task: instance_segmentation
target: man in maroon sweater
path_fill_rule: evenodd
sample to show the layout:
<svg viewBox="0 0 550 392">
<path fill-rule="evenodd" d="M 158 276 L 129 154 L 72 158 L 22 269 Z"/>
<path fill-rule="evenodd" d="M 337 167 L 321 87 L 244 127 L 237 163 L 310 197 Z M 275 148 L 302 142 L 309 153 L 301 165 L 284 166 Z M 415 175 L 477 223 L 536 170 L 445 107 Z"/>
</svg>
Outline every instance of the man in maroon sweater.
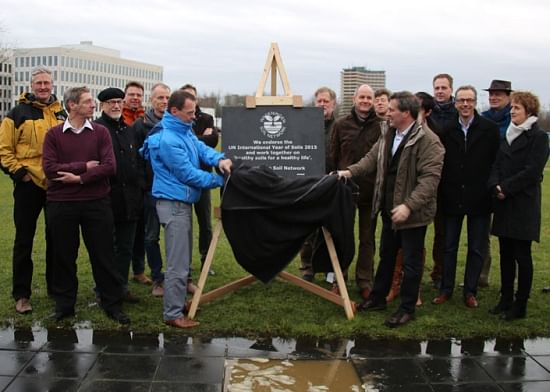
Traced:
<svg viewBox="0 0 550 392">
<path fill-rule="evenodd" d="M 101 304 L 108 317 L 122 324 L 129 324 L 130 320 L 126 314 L 122 312 L 123 287 L 122 282 L 113 265 L 113 218 L 110 205 L 109 192 L 109 178 L 115 174 L 116 166 L 110 134 L 106 128 L 98 124 L 92 124 L 88 119 L 92 117 L 95 107 L 95 101 L 86 87 L 76 87 L 67 90 L 64 95 L 64 103 L 69 115 L 66 121 L 50 130 L 45 139 L 43 151 L 43 167 L 48 180 L 46 216 L 51 229 L 54 254 L 53 269 L 52 296 L 56 303 L 53 318 L 58 322 L 66 318 L 74 316 L 78 284 L 76 263 L 80 239 L 80 227 L 89 256 L 96 285 L 101 296 Z"/>
</svg>

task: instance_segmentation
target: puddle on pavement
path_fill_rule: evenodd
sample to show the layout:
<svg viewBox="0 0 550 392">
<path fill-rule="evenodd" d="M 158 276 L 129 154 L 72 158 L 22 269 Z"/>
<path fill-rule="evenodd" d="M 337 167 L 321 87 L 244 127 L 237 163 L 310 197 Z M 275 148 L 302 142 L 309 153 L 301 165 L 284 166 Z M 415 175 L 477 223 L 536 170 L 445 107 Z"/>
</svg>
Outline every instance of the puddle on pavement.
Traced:
<svg viewBox="0 0 550 392">
<path fill-rule="evenodd" d="M 274 391 L 283 392 L 306 392 L 345 391 L 356 392 L 363 391 L 359 377 L 352 363 L 345 360 L 272 360 L 261 358 L 250 358 L 246 359 L 225 360 L 225 375 L 224 392 L 270 392 Z"/>
</svg>

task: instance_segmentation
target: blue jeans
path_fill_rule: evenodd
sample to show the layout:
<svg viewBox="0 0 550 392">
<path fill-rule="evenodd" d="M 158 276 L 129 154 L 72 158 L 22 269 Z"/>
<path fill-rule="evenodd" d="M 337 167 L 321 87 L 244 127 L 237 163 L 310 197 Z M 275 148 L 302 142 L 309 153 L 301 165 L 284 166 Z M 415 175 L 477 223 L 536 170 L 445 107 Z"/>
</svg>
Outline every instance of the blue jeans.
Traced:
<svg viewBox="0 0 550 392">
<path fill-rule="evenodd" d="M 190 204 L 171 200 L 159 199 L 156 204 L 159 220 L 164 228 L 165 237 L 166 263 L 166 271 L 164 285 L 164 309 L 163 316 L 165 321 L 170 320 L 174 320 L 183 317 L 183 311 L 185 306 L 186 298 L 187 281 L 192 257 L 192 209 Z"/>
<path fill-rule="evenodd" d="M 150 191 L 147 191 L 144 196 L 144 231 L 145 229 L 144 242 L 145 249 L 147 256 L 147 261 L 151 271 L 152 280 L 157 283 L 160 283 L 164 281 L 164 275 L 162 272 L 162 259 L 159 242 L 160 240 L 160 224 L 156 208 L 156 200 L 152 195 Z"/>
<path fill-rule="evenodd" d="M 444 219 L 445 225 L 445 246 L 443 272 L 441 288 L 441 294 L 452 296 L 454 289 L 456 275 L 457 255 L 464 216 L 467 216 L 467 225 L 468 247 L 464 280 L 464 296 L 477 294 L 477 288 L 484 261 L 487 251 L 487 240 L 490 224 L 490 214 L 484 214 L 482 215 L 445 215 Z"/>
</svg>

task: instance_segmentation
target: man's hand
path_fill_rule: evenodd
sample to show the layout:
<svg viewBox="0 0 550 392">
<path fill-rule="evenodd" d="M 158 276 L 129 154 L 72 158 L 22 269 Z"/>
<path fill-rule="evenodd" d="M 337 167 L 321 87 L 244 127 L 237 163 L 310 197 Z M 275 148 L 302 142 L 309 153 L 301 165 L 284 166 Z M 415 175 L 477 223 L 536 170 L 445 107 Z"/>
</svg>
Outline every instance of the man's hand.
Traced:
<svg viewBox="0 0 550 392">
<path fill-rule="evenodd" d="M 348 170 L 340 170 L 336 172 L 339 178 L 345 177 L 343 178 L 350 178 L 352 177 L 352 173 Z"/>
<path fill-rule="evenodd" d="M 202 135 L 207 136 L 212 135 L 213 131 L 213 129 L 212 128 L 209 128 L 205 129 Z"/>
<path fill-rule="evenodd" d="M 497 193 L 496 194 L 497 199 L 502 200 L 503 200 L 507 197 L 506 196 L 502 191 L 502 189 L 499 184 L 498 186 L 497 184 L 496 189 Z"/>
<path fill-rule="evenodd" d="M 221 159 L 218 164 L 218 167 L 219 169 L 223 174 L 232 172 L 231 171 L 232 165 L 232 161 L 229 159 Z"/>
<path fill-rule="evenodd" d="M 393 223 L 402 223 L 406 221 L 410 215 L 411 211 L 407 205 L 403 204 L 398 205 L 398 206 L 391 210 L 392 215 L 391 218 Z"/>
<path fill-rule="evenodd" d="M 64 183 L 80 183 L 80 176 L 74 174 L 69 172 L 58 171 L 57 174 L 60 176 L 52 180 Z"/>
<path fill-rule="evenodd" d="M 99 161 L 91 160 L 93 161 L 90 161 L 86 162 L 86 169 L 87 171 L 91 169 L 92 168 L 97 167 L 99 165 Z"/>
</svg>

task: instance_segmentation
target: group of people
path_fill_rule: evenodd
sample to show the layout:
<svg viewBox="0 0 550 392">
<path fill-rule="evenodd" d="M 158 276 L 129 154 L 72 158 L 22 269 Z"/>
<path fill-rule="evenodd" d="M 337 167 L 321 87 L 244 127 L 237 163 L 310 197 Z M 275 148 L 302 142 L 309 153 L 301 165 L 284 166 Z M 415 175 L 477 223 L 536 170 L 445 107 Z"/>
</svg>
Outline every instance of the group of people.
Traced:
<svg viewBox="0 0 550 392">
<path fill-rule="evenodd" d="M 163 82 L 152 86 L 150 109 L 143 109 L 144 86 L 130 81 L 124 90 L 108 87 L 99 93 L 101 116 L 92 122 L 97 104 L 87 87 L 73 87 L 64 92 L 63 106 L 53 93 L 52 73 L 41 66 L 32 71 L 31 91 L 23 94 L 0 126 L 0 164 L 13 180 L 15 236 L 13 251 L 13 295 L 17 314 L 31 313 L 32 249 L 38 216 L 44 208 L 46 221 L 46 286 L 48 295 L 55 300 L 55 321 L 74 316 L 78 285 L 76 264 L 81 232 L 91 263 L 97 300 L 109 317 L 123 325 L 131 322 L 121 305 L 140 301 L 127 287 L 131 266 L 134 281 L 152 285 L 152 295 L 164 298 L 164 323 L 181 329 L 199 324 L 185 316 L 186 295 L 195 291 L 191 278 L 192 208 L 194 204 L 199 226 L 199 251 L 203 263 L 212 237 L 210 189 L 222 186 L 233 162 L 215 150 L 219 135 L 212 118 L 198 107 L 196 87 L 188 84 L 173 92 Z M 431 303 L 442 306 L 454 293 L 458 252 L 463 222 L 467 218 L 467 251 L 462 297 L 467 308 L 478 307 L 477 287 L 487 285 L 491 261 L 489 249 L 490 232 L 499 238 L 501 277 L 500 301 L 489 312 L 509 320 L 525 317 L 533 276 L 531 243 L 540 239 L 542 173 L 549 154 L 548 136 L 536 126 L 540 103 L 533 93 L 513 91 L 509 81 L 493 80 L 488 89 L 490 110 L 477 113 L 477 89 L 470 85 L 458 87 L 453 94 L 453 77 L 440 73 L 433 78 L 433 94 L 374 90 L 366 83 L 355 90 L 351 112 L 335 119 L 336 93 L 325 86 L 316 91 L 314 105 L 323 109 L 325 122 L 326 174 L 335 173 L 341 178 L 353 178 L 360 190 L 355 202 L 359 223 L 359 241 L 355 278 L 362 300 L 359 311 L 385 310 L 390 300 L 399 295 L 402 300 L 397 310 L 385 322 L 388 327 L 399 327 L 414 319 L 426 256 L 425 239 L 427 226 L 434 221 L 433 267 L 431 277 L 439 292 Z M 302 278 L 312 281 L 315 273 L 311 260 L 315 237 L 309 237 L 301 251 Z M 375 235 L 378 213 L 381 217 L 380 262 L 374 275 Z M 159 241 L 161 225 L 165 231 L 166 268 L 163 274 Z M 151 279 L 144 274 L 145 255 L 151 271 Z M 517 269 L 518 285 L 514 294 Z"/>
<path fill-rule="evenodd" d="M 368 85 L 360 85 L 354 93 L 352 112 L 334 121 L 335 92 L 325 87 L 316 92 L 316 105 L 324 108 L 328 171 L 335 170 L 341 178 L 353 178 L 360 189 L 356 202 L 359 232 L 359 242 L 355 276 L 362 302 L 358 307 L 359 311 L 386 310 L 387 303 L 399 295 L 401 299 L 399 307 L 384 323 L 391 328 L 403 325 L 414 319 L 416 306 L 422 303 L 419 292 L 425 261 L 425 237 L 427 226 L 434 221 L 433 267 L 431 277 L 439 293 L 431 302 L 435 305 L 442 305 L 452 297 L 455 288 L 457 257 L 464 218 L 467 223 L 467 249 L 462 298 L 468 308 L 478 308 L 477 290 L 479 286 L 487 286 L 491 261 L 489 245 L 490 233 L 498 237 L 500 248 L 501 284 L 500 301 L 489 311 L 505 320 L 524 318 L 532 285 L 533 269 L 531 242 L 539 241 L 541 216 L 541 182 L 549 151 L 548 136 L 536 125 L 541 103 L 531 92 L 513 91 L 509 81 L 493 80 L 488 88 L 490 109 L 480 114 L 476 109 L 478 99 L 476 87 L 469 85 L 460 86 L 453 92 L 453 78 L 448 74 L 438 74 L 433 79 L 433 96 L 425 92 L 413 94 L 405 91 L 391 93 L 386 88 L 375 91 Z M 374 275 L 375 232 L 378 213 L 381 217 L 380 262 Z M 301 267 L 303 279 L 312 280 L 314 272 L 308 262 L 307 241 L 302 252 Z M 331 104 L 324 103 L 326 95 L 332 98 Z M 514 293 L 516 270 L 518 284 Z M 339 292 L 336 284 L 332 290 Z"/>
<path fill-rule="evenodd" d="M 200 254 L 204 261 L 212 235 L 208 189 L 223 185 L 223 175 L 231 170 L 232 162 L 214 149 L 219 139 L 212 117 L 202 112 L 197 104 L 196 88 L 189 84 L 173 92 L 161 82 L 151 88 L 151 108 L 146 111 L 143 106 L 144 88 L 139 82 L 129 82 L 124 90 L 108 87 L 97 95 L 102 115 L 92 122 L 97 101 L 85 86 L 65 90 L 62 104 L 53 93 L 52 72 L 40 66 L 32 71 L 31 91 L 22 95 L 0 126 L 0 161 L 2 168 L 13 179 L 15 237 L 13 249 L 13 296 L 17 314 L 32 313 L 31 288 L 33 271 L 32 248 L 39 214 L 44 209 L 46 242 L 46 293 L 56 302 L 52 319 L 58 322 L 75 314 L 78 284 L 76 263 L 81 234 L 90 259 L 97 301 L 108 317 L 121 324 L 129 324 L 130 320 L 121 304 L 140 302 L 128 289 L 128 276 L 132 265 L 134 281 L 152 285 L 152 296 L 164 297 L 164 322 L 180 329 L 199 324 L 185 317 L 185 294 L 195 291 L 190 276 L 192 237 L 191 205 L 195 205 L 200 229 Z M 159 241 L 161 225 L 165 227 L 166 267 L 163 274 Z M 144 274 L 145 254 L 151 271 L 151 279 Z M 220 174 L 211 172 L 211 166 L 218 168 Z"/>
</svg>

